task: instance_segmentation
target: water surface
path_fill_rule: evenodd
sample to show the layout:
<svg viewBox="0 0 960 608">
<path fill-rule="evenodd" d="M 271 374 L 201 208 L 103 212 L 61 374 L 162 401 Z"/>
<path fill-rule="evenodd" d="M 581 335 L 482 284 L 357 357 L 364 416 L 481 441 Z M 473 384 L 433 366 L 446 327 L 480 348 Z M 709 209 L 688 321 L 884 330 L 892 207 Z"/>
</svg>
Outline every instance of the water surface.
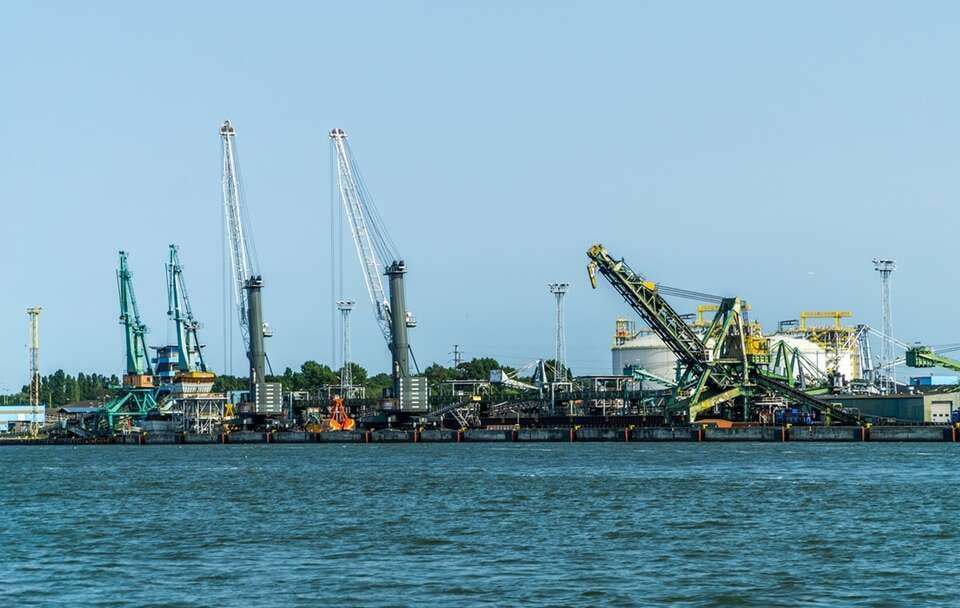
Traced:
<svg viewBox="0 0 960 608">
<path fill-rule="evenodd" d="M 174 446 L 33 446 L 0 448 L 0 563 L 3 567 L 0 606 L 187 606 L 450 605 L 904 606 L 957 604 L 958 544 L 958 447 L 951 444 L 477 444 Z"/>
</svg>

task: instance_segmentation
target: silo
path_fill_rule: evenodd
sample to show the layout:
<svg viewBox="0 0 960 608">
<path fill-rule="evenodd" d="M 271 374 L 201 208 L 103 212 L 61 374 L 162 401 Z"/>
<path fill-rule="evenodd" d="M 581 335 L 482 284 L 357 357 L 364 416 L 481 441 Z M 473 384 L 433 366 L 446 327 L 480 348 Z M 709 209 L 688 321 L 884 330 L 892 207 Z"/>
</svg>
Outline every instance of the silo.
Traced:
<svg viewBox="0 0 960 608">
<path fill-rule="evenodd" d="M 639 331 L 631 338 L 612 346 L 612 372 L 616 375 L 624 374 L 624 368 L 631 365 L 641 367 L 653 374 L 669 380 L 675 380 L 677 358 L 661 339 L 651 331 Z"/>
</svg>

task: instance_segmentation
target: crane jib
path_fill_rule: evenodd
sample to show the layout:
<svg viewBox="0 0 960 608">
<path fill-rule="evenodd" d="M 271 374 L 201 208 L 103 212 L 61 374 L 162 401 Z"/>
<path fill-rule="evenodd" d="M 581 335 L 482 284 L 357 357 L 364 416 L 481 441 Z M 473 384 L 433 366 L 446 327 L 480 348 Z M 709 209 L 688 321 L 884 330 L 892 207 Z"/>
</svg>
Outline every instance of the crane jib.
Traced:
<svg viewBox="0 0 960 608">
<path fill-rule="evenodd" d="M 685 363 L 697 367 L 705 367 L 707 363 L 707 348 L 698 336 L 691 330 L 686 322 L 658 292 L 654 284 L 633 271 L 623 260 L 614 260 L 604 248 L 596 246 L 588 250 L 588 255 L 603 275 L 647 324 L 654 333 L 658 335 L 675 355 Z"/>
</svg>

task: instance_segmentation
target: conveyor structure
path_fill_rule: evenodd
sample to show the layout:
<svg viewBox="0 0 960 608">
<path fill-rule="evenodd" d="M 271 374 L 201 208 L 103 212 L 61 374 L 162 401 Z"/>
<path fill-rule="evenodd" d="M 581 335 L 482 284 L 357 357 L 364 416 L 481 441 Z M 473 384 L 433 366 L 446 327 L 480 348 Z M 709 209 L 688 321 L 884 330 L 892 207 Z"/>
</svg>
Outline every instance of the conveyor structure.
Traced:
<svg viewBox="0 0 960 608">
<path fill-rule="evenodd" d="M 746 318 L 745 302 L 736 297 L 722 298 L 712 321 L 703 335 L 698 335 L 662 295 L 656 284 L 635 271 L 622 259 L 615 259 L 602 245 L 596 244 L 586 252 L 590 261 L 588 268 L 591 284 L 596 289 L 596 273 L 602 274 L 633 309 L 663 341 L 679 360 L 683 370 L 666 406 L 668 415 L 685 414 L 689 421 L 694 422 L 700 413 L 718 409 L 725 415 L 746 421 L 754 419 L 750 404 L 755 397 L 774 395 L 788 403 L 818 413 L 824 422 L 857 423 L 858 418 L 836 406 L 819 400 L 771 370 L 769 344 L 757 324 L 751 324 Z"/>
</svg>

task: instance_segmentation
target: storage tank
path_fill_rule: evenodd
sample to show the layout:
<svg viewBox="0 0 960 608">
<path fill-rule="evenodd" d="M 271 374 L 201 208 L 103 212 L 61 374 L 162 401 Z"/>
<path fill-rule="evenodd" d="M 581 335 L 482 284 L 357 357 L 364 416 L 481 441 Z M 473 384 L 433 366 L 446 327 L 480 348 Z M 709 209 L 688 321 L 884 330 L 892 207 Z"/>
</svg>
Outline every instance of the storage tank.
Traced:
<svg viewBox="0 0 960 608">
<path fill-rule="evenodd" d="M 677 358 L 673 353 L 657 335 L 650 331 L 639 331 L 633 337 L 612 346 L 612 370 L 614 375 L 622 375 L 626 366 L 635 365 L 665 379 L 675 380 Z"/>
</svg>

